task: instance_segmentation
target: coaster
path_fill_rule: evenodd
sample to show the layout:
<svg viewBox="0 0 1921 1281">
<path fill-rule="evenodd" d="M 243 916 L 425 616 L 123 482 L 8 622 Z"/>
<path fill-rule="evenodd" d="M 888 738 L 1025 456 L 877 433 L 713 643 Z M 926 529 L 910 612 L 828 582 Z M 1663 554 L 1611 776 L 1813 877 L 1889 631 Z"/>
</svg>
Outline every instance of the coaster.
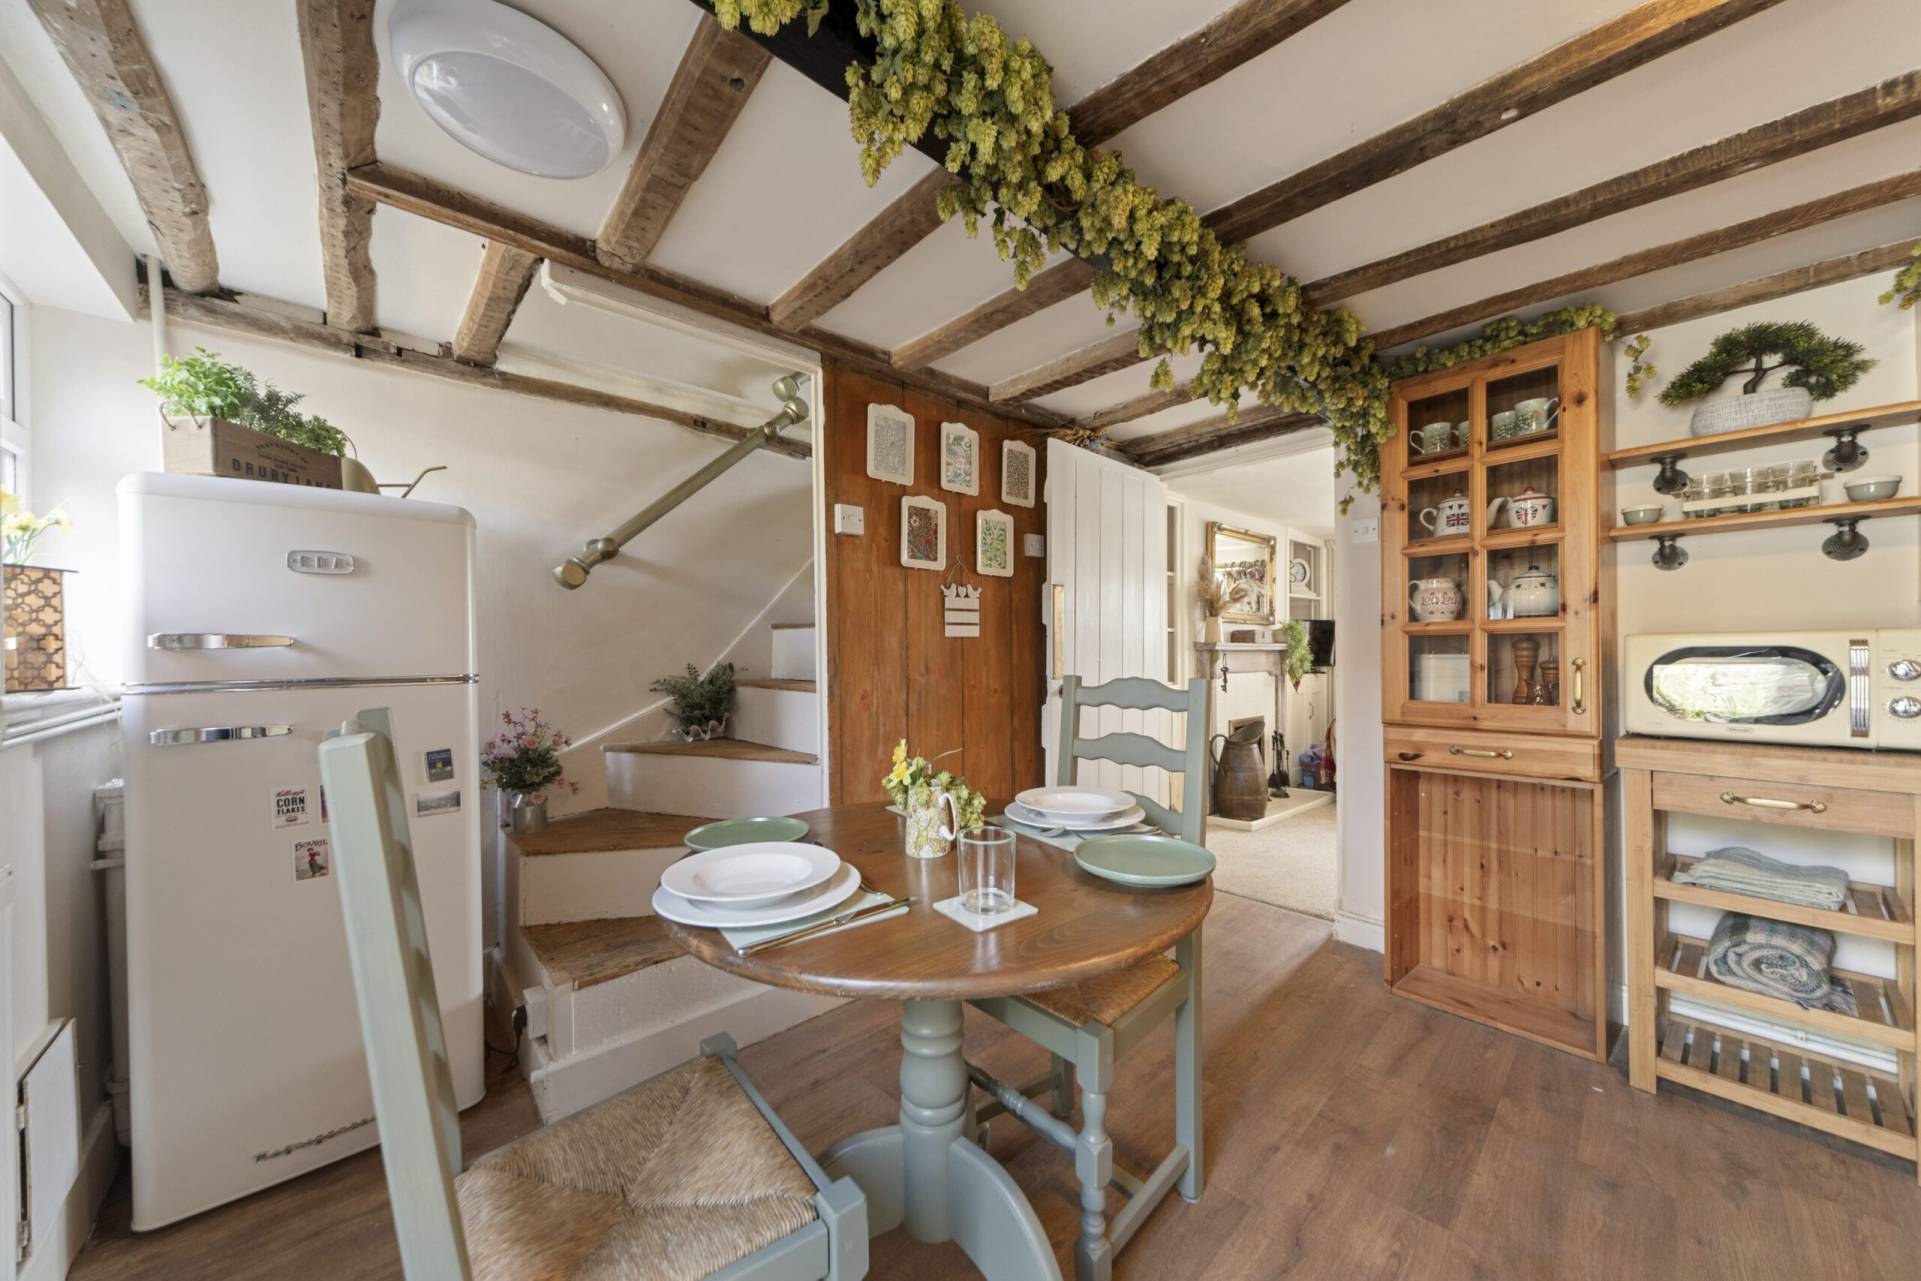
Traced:
<svg viewBox="0 0 1921 1281">
<path fill-rule="evenodd" d="M 1038 910 L 1035 906 L 1017 899 L 1010 910 L 989 916 L 971 912 L 962 907 L 960 896 L 932 903 L 933 910 L 977 933 L 985 931 L 1036 914 Z"/>
</svg>

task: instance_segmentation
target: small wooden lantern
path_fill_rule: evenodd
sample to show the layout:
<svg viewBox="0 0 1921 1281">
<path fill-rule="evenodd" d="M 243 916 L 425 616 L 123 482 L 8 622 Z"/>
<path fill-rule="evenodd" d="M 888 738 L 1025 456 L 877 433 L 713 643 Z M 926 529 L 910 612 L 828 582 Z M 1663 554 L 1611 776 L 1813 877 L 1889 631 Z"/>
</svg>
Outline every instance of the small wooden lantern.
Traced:
<svg viewBox="0 0 1921 1281">
<path fill-rule="evenodd" d="M 0 568 L 4 581 L 5 659 L 5 692 L 9 694 L 63 689 L 67 687 L 64 629 L 64 577 L 70 571 L 36 566 L 8 565 Z"/>
</svg>

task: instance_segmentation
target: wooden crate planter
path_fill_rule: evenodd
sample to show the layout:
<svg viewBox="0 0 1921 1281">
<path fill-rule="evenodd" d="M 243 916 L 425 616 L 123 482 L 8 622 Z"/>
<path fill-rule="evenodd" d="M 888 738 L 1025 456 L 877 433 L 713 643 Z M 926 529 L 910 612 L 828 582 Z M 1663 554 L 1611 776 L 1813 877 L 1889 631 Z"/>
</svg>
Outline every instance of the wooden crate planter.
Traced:
<svg viewBox="0 0 1921 1281">
<path fill-rule="evenodd" d="M 166 471 L 335 489 L 343 489 L 341 458 L 299 445 L 226 420 L 163 415 L 163 458 Z"/>
<path fill-rule="evenodd" d="M 68 571 L 44 567 L 9 565 L 0 570 L 4 585 L 5 651 L 5 692 L 10 694 L 61 689 L 66 687 L 66 660 L 64 630 L 64 578 Z"/>
</svg>

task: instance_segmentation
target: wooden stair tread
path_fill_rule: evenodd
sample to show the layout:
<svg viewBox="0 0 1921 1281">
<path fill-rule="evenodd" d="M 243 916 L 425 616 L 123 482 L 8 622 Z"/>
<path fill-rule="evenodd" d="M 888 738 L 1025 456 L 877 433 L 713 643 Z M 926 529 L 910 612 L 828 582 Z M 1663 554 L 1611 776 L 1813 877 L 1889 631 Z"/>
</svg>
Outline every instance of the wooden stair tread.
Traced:
<svg viewBox="0 0 1921 1281">
<path fill-rule="evenodd" d="M 685 833 L 712 820 L 694 816 L 638 811 L 608 807 L 554 819 L 544 831 L 509 836 L 521 855 L 530 856 L 666 848 L 684 845 Z"/>
<path fill-rule="evenodd" d="M 657 916 L 644 916 L 529 926 L 523 929 L 529 945 L 556 987 L 572 984 L 577 991 L 655 966 L 686 953 L 668 935 L 664 923 Z"/>
<path fill-rule="evenodd" d="M 736 687 L 756 688 L 811 693 L 816 692 L 816 682 L 812 680 L 769 678 L 742 678 L 735 681 Z"/>
<path fill-rule="evenodd" d="M 612 744 L 605 747 L 603 751 L 755 761 L 813 765 L 818 764 L 818 755 L 735 739 L 716 739 L 697 742 L 684 742 L 669 740 Z"/>
</svg>

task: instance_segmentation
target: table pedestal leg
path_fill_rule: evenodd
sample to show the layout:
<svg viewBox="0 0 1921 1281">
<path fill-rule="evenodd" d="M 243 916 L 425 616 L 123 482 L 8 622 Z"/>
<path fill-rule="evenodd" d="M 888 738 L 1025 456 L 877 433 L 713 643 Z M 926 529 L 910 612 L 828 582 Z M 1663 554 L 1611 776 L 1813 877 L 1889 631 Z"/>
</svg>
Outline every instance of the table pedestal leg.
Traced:
<svg viewBox="0 0 1921 1281">
<path fill-rule="evenodd" d="M 900 1124 L 856 1134 L 834 1146 L 821 1160 L 830 1177 L 852 1177 L 868 1199 L 869 1232 L 876 1236 L 903 1224 L 917 1241 L 955 1240 L 989 1281 L 1061 1281 L 1053 1251 L 1027 1198 L 997 1161 L 961 1135 L 968 1084 L 961 1049 L 961 1006 L 953 1001 L 908 1001 L 903 1009 Z"/>
</svg>

